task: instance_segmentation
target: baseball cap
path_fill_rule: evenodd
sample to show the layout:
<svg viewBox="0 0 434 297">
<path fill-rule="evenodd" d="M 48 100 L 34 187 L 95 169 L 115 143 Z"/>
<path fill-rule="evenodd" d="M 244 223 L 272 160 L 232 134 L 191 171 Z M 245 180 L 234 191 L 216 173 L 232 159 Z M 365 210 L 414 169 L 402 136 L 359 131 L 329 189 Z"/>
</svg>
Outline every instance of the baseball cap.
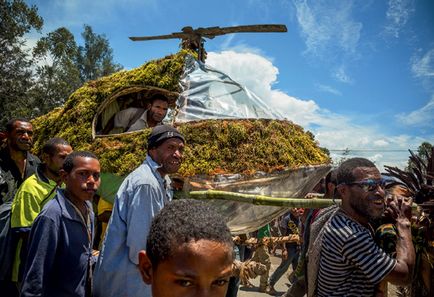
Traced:
<svg viewBox="0 0 434 297">
<path fill-rule="evenodd" d="M 148 138 L 148 149 L 154 148 L 157 147 L 163 142 L 168 139 L 173 138 L 178 138 L 182 140 L 185 144 L 185 139 L 183 135 L 175 128 L 173 126 L 167 125 L 159 125 L 155 127 L 154 127 L 151 133 Z"/>
</svg>

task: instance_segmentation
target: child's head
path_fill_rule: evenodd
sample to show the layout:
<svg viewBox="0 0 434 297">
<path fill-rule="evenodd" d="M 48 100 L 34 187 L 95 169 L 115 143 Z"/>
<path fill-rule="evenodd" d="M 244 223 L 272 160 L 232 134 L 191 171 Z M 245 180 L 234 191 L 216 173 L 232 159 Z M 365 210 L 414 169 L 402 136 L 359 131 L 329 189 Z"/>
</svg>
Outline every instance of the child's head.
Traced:
<svg viewBox="0 0 434 297">
<path fill-rule="evenodd" d="M 231 275 L 233 256 L 233 244 L 231 234 L 222 217 L 207 203 L 194 200 L 176 200 L 165 206 L 157 216 L 153 219 L 147 241 L 146 251 L 139 251 L 139 267 L 144 281 L 152 286 L 153 297 L 167 297 L 174 296 L 178 297 L 197 296 L 210 297 L 225 296 L 229 279 Z"/>
</svg>

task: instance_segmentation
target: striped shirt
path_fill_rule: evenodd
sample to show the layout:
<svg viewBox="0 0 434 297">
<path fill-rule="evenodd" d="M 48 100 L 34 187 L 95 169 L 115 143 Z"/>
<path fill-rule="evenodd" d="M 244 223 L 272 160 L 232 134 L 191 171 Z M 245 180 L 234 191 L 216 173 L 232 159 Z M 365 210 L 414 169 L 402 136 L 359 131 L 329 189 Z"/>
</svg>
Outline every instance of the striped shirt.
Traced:
<svg viewBox="0 0 434 297">
<path fill-rule="evenodd" d="M 325 228 L 318 275 L 317 296 L 374 296 L 375 286 L 377 284 L 392 271 L 396 264 L 396 260 L 390 257 L 381 249 L 376 245 L 371 234 L 368 229 L 340 212 L 338 212 L 324 228 Z"/>
</svg>

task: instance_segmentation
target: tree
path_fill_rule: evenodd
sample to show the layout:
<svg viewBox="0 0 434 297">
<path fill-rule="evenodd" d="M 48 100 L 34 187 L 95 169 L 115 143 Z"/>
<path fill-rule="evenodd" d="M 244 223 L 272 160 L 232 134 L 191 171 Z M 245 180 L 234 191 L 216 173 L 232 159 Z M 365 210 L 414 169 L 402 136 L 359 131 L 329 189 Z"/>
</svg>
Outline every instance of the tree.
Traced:
<svg viewBox="0 0 434 297">
<path fill-rule="evenodd" d="M 419 145 L 415 154 L 415 155 L 420 158 L 423 164 L 427 164 L 429 158 L 430 158 L 433 147 L 434 146 L 430 143 L 428 142 L 424 142 Z M 407 171 L 413 172 L 415 166 L 416 166 L 412 158 L 409 158 L 407 167 Z M 423 169 L 423 173 L 425 174 L 426 173 Z"/>
<path fill-rule="evenodd" d="M 68 29 L 62 27 L 50 33 L 40 39 L 33 51 L 33 57 L 40 61 L 36 68 L 36 72 L 37 80 L 32 89 L 31 92 L 36 104 L 38 113 L 43 114 L 55 107 L 60 106 L 71 94 L 75 90 L 80 87 L 81 83 L 79 70 L 76 63 L 78 52 L 78 48 L 73 35 Z"/>
<path fill-rule="evenodd" d="M 84 42 L 84 46 L 79 46 L 77 64 L 80 71 L 80 77 L 83 82 L 96 79 L 99 77 L 111 74 L 122 69 L 122 66 L 113 62 L 113 52 L 105 35 L 101 35 L 95 34 L 89 25 L 85 25 L 82 35 Z"/>
<path fill-rule="evenodd" d="M 82 35 L 84 39 L 84 46 L 78 46 L 73 35 L 68 29 L 61 27 L 41 38 L 33 51 L 33 61 L 30 61 L 29 50 L 25 49 L 24 35 L 34 29 L 41 31 L 44 20 L 38 15 L 36 6 L 29 7 L 23 0 L 0 0 L 0 130 L 10 118 L 18 116 L 32 118 L 45 113 L 55 107 L 62 105 L 69 96 L 86 81 L 95 79 L 112 73 L 121 70 L 122 66 L 113 62 L 113 52 L 106 37 L 102 35 L 95 34 L 90 26 L 85 25 Z"/>
<path fill-rule="evenodd" d="M 78 46 L 72 33 L 67 29 L 63 27 L 59 28 L 43 37 L 39 41 L 33 51 L 33 55 L 35 59 L 39 60 L 39 64 L 36 68 L 36 73 L 37 79 L 31 91 L 36 106 L 34 110 L 40 115 L 45 113 L 54 108 L 63 104 L 68 97 L 86 81 L 96 79 L 120 70 L 123 66 L 113 63 L 113 57 L 112 50 L 107 39 L 102 35 L 95 34 L 90 26 L 85 25 L 82 35 L 84 39 L 84 46 Z"/>
<path fill-rule="evenodd" d="M 0 125 L 2 128 L 11 117 L 22 116 L 31 116 L 32 112 L 27 103 L 29 100 L 28 91 L 32 84 L 32 76 L 31 63 L 28 56 L 28 51 L 24 50 L 25 42 L 22 36 L 34 29 L 40 31 L 43 24 L 43 19 L 38 15 L 36 6 L 29 6 L 21 0 L 0 0 Z"/>
</svg>

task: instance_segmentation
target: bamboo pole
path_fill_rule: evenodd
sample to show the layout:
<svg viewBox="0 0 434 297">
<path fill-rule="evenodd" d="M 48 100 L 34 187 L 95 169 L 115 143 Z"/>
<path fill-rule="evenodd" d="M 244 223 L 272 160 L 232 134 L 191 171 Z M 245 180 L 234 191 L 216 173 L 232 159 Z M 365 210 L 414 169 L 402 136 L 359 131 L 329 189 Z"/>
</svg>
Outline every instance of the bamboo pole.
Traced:
<svg viewBox="0 0 434 297">
<path fill-rule="evenodd" d="M 205 191 L 193 191 L 188 193 L 188 198 L 200 200 L 210 200 L 214 199 L 219 200 L 234 201 L 248 203 L 258 205 L 292 208 L 324 208 L 335 204 L 340 205 L 342 200 L 336 199 L 310 198 L 311 199 L 303 198 L 279 198 L 261 195 L 247 194 L 231 192 L 211 190 Z M 418 205 L 413 202 L 412 209 L 416 210 Z"/>
<path fill-rule="evenodd" d="M 300 198 L 278 198 L 261 195 L 246 194 L 222 191 L 209 190 L 207 191 L 193 191 L 188 194 L 189 198 L 201 200 L 209 200 L 214 199 L 221 200 L 234 201 L 248 203 L 256 205 L 261 205 L 282 207 L 293 208 L 324 208 L 330 206 L 334 204 L 340 204 L 340 200 L 324 199 L 314 198 L 310 199 Z"/>
</svg>

